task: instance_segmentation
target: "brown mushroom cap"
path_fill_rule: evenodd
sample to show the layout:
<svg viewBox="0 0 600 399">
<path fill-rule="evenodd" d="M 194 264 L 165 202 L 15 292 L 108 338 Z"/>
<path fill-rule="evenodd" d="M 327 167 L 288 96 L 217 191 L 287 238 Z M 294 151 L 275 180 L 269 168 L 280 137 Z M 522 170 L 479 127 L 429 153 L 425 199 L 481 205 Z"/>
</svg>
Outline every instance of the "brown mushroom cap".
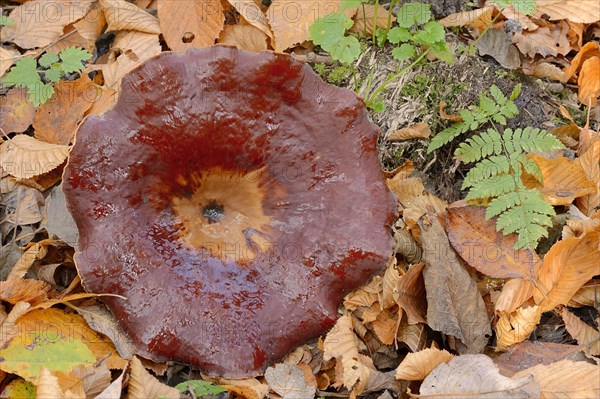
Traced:
<svg viewBox="0 0 600 399">
<path fill-rule="evenodd" d="M 75 259 L 85 288 L 91 292 L 120 294 L 128 299 L 103 298 L 142 356 L 158 361 L 173 360 L 194 365 L 207 374 L 233 378 L 256 375 L 298 345 L 330 328 L 338 317 L 337 310 L 344 293 L 366 282 L 373 273 L 382 271 L 393 249 L 388 227 L 395 215 L 395 200 L 385 185 L 376 152 L 377 128 L 368 121 L 363 102 L 353 92 L 326 84 L 307 66 L 284 54 L 251 53 L 220 46 L 180 54 L 164 53 L 142 65 L 124 78 L 118 104 L 103 116 L 87 118 L 81 126 L 64 175 L 64 192 L 80 233 Z"/>
</svg>

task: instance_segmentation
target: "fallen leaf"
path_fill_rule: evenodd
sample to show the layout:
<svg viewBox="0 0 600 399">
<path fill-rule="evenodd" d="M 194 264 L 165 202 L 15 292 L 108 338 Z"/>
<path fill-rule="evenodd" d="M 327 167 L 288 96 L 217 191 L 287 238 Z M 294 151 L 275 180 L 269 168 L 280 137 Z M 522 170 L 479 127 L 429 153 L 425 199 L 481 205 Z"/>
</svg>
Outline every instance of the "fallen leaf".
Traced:
<svg viewBox="0 0 600 399">
<path fill-rule="evenodd" d="M 44 216 L 44 203 L 43 196 L 39 190 L 21 185 L 20 185 L 7 194 L 1 199 L 0 204 L 5 207 L 4 222 L 11 224 L 14 226 L 20 226 L 32 224 L 40 222 Z"/>
<path fill-rule="evenodd" d="M 182 52 L 192 48 L 199 48 L 212 46 L 215 42 L 223 28 L 225 19 L 223 13 L 223 8 L 219 0 L 160 0 L 157 7 L 160 26 L 164 38 L 171 50 L 178 52 Z"/>
<path fill-rule="evenodd" d="M 70 398 L 71 396 L 62 391 L 59 385 L 58 378 L 51 373 L 47 368 L 43 367 L 40 372 L 38 380 L 36 381 L 36 385 L 35 399 L 47 399 L 66 398 Z"/>
<path fill-rule="evenodd" d="M 77 244 L 78 238 L 78 230 L 76 225 L 72 216 L 66 207 L 65 198 L 64 194 L 62 190 L 62 184 L 53 189 L 48 198 L 47 209 L 47 220 L 42 225 L 50 235 L 55 235 L 62 241 L 73 247 Z"/>
<path fill-rule="evenodd" d="M 35 131 L 35 138 L 48 143 L 66 145 L 71 142 L 77 130 L 79 122 L 82 120 L 85 113 L 92 105 L 96 97 L 97 91 L 94 85 L 85 73 L 81 77 L 73 81 L 62 80 L 54 86 L 55 93 L 51 99 L 40 106 L 33 124 Z"/>
<path fill-rule="evenodd" d="M 500 373 L 507 376 L 511 376 L 527 368 L 540 364 L 549 364 L 567 358 L 570 360 L 581 360 L 585 359 L 579 348 L 575 345 L 561 344 L 549 342 L 531 341 L 528 340 L 514 345 L 508 348 L 507 351 L 494 359 L 494 363 L 499 367 Z"/>
<path fill-rule="evenodd" d="M 580 69 L 584 62 L 591 58 L 596 57 L 600 57 L 600 45 L 594 41 L 590 41 L 584 45 L 572 60 L 569 67 L 565 68 L 563 80 L 561 81 L 565 82 L 569 81 Z"/>
<path fill-rule="evenodd" d="M 580 164 L 565 157 L 561 157 L 551 160 L 536 154 L 529 154 L 528 158 L 534 160 L 540 168 L 543 183 L 541 184 L 532 177 L 524 179 L 525 185 L 530 188 L 539 188 L 543 195 L 546 201 L 553 205 L 567 205 L 573 202 L 575 198 L 581 197 L 596 192 L 596 185 L 588 179 Z"/>
<path fill-rule="evenodd" d="M 495 312 L 503 312 L 510 314 L 532 297 L 534 292 L 535 286 L 531 280 L 524 280 L 520 278 L 514 278 L 506 281 L 498 298 L 495 303 Z"/>
<path fill-rule="evenodd" d="M 427 306 L 425 285 L 422 272 L 425 265 L 423 262 L 418 264 L 410 265 L 406 273 L 399 278 L 394 294 L 394 299 L 399 306 L 406 312 L 409 324 L 426 323 Z"/>
<path fill-rule="evenodd" d="M 513 40 L 519 49 L 523 54 L 533 58 L 538 54 L 545 58 L 551 56 L 566 55 L 572 50 L 571 45 L 567 37 L 567 33 L 569 30 L 569 26 L 565 21 L 561 21 L 551 28 L 547 27 L 541 27 L 532 32 L 524 31 L 513 36 Z"/>
<path fill-rule="evenodd" d="M 508 20 L 513 20 L 517 21 L 522 28 L 529 31 L 536 31 L 539 27 L 533 20 L 523 13 L 519 12 L 520 8 L 518 7 L 523 3 L 512 2 L 518 6 L 516 7 L 512 4 L 507 5 L 509 6 L 501 7 L 497 3 L 492 3 L 499 12 Z"/>
<path fill-rule="evenodd" d="M 482 273 L 495 278 L 502 278 L 519 277 L 527 279 L 534 279 L 535 265 L 541 261 L 534 250 L 527 249 L 514 250 L 513 246 L 517 239 L 516 234 L 506 236 L 496 230 L 495 220 L 485 220 L 486 207 L 472 206 L 465 207 L 448 208 L 446 219 L 446 230 L 451 244 L 461 257 L 470 265 Z"/>
<path fill-rule="evenodd" d="M 421 238 L 423 246 L 423 258 L 426 265 L 423 271 L 428 304 L 427 319 L 429 326 L 433 329 L 458 338 L 467 346 L 466 353 L 480 353 L 487 344 L 491 331 L 485 305 L 475 283 L 460 262 L 456 254 L 451 247 L 443 228 L 437 219 L 433 218 L 428 227 L 422 218 L 419 222 L 421 229 Z"/>
<path fill-rule="evenodd" d="M 511 314 L 501 313 L 500 317 L 496 325 L 497 342 L 496 347 L 496 351 L 502 351 L 510 346 L 523 341 L 532 333 L 536 326 L 540 322 L 541 314 L 541 308 L 538 306 L 532 306 L 528 307 L 521 307 Z"/>
<path fill-rule="evenodd" d="M 521 64 L 520 57 L 518 49 L 513 45 L 505 32 L 495 29 L 490 29 L 483 35 L 476 45 L 480 55 L 489 55 L 497 61 L 502 66 L 507 69 L 517 69 Z"/>
<path fill-rule="evenodd" d="M 4 132 L 6 134 L 14 132 L 18 133 L 25 132 L 33 122 L 37 110 L 29 100 L 26 88 L 13 88 L 5 95 L 0 97 L 0 127 Z"/>
<path fill-rule="evenodd" d="M 563 360 L 547 365 L 538 365 L 522 371 L 514 375 L 513 378 L 524 378 L 528 376 L 533 376 L 539 385 L 541 392 L 541 398 L 548 399 L 576 398 L 579 399 L 597 399 L 600 395 L 600 377 L 598 379 L 599 367 L 585 362 L 575 362 L 568 360 Z"/>
<path fill-rule="evenodd" d="M 218 42 L 222 44 L 230 44 L 242 49 L 249 51 L 260 51 L 267 50 L 267 35 L 257 28 L 251 25 L 226 25 L 220 37 Z"/>
<path fill-rule="evenodd" d="M 418 381 L 425 379 L 430 372 L 442 363 L 447 363 L 455 357 L 445 350 L 441 350 L 436 348 L 428 348 L 418 352 L 407 354 L 396 370 L 396 378 L 401 380 Z"/>
<path fill-rule="evenodd" d="M 264 32 L 269 38 L 273 39 L 273 34 L 267 18 L 257 3 L 253 0 L 227 0 L 243 18 L 246 22 Z"/>
<path fill-rule="evenodd" d="M 64 50 L 69 47 L 87 48 L 87 41 L 81 36 L 77 30 L 76 31 L 71 23 L 65 29 L 62 36 L 56 41 L 51 44 L 46 50 L 46 52 L 53 52 L 57 54 L 61 53 Z M 92 54 L 94 51 L 94 46 L 88 49 Z"/>
<path fill-rule="evenodd" d="M 537 8 L 537 12 L 545 14 L 549 17 L 550 20 L 560 20 L 567 19 L 572 22 L 579 23 L 592 23 L 600 20 L 600 3 L 596 1 L 582 0 L 539 0 L 536 2 Z"/>
<path fill-rule="evenodd" d="M 0 300 L 13 304 L 20 302 L 27 302 L 33 305 L 40 303 L 48 299 L 48 293 L 51 289 L 50 285 L 44 281 L 29 279 L 14 279 L 6 281 L 0 281 Z"/>
<path fill-rule="evenodd" d="M 308 384 L 304 376 L 304 372 L 296 365 L 284 364 L 276 364 L 276 365 L 268 368 L 265 373 L 265 379 L 269 385 L 272 391 L 278 394 L 283 399 L 304 399 L 314 397 L 316 390 L 316 386 Z"/>
<path fill-rule="evenodd" d="M 181 398 L 178 390 L 161 383 L 145 369 L 137 357 L 133 357 L 130 363 L 131 370 L 128 387 L 127 399 L 139 399 L 158 398 L 177 399 Z"/>
<path fill-rule="evenodd" d="M 349 310 L 354 310 L 361 306 L 368 307 L 372 306 L 376 302 L 378 302 L 382 291 L 382 278 L 379 276 L 375 276 L 369 283 L 349 293 L 344 299 L 344 306 Z"/>
<path fill-rule="evenodd" d="M 120 376 L 115 379 L 111 384 L 98 395 L 94 399 L 112 399 L 121 398 L 121 395 L 123 383 L 123 378 L 125 375 L 126 369 L 124 369 L 120 375 Z"/>
<path fill-rule="evenodd" d="M 557 66 L 553 64 L 546 62 L 535 62 L 531 70 L 526 73 L 535 77 L 540 78 L 547 78 L 559 81 L 564 81 L 564 71 Z"/>
<path fill-rule="evenodd" d="M 0 46 L 0 76 L 1 78 L 12 65 L 15 60 L 20 54 L 20 53 L 14 50 Z"/>
<path fill-rule="evenodd" d="M 153 34 L 161 34 L 161 29 L 158 20 L 145 10 L 124 0 L 98 0 L 108 25 L 106 32 L 126 30 L 135 31 Z"/>
<path fill-rule="evenodd" d="M 359 361 L 358 342 L 353 330 L 351 318 L 346 315 L 339 318 L 335 325 L 326 336 L 324 343 L 324 353 L 323 357 L 325 361 L 335 358 L 341 365 L 343 372 L 343 385 L 350 390 L 354 389 L 357 394 L 361 393 L 370 376 L 371 372 L 369 368 Z"/>
<path fill-rule="evenodd" d="M 4 171 L 13 176 L 19 178 L 29 178 L 49 172 L 62 164 L 67 157 L 69 150 L 68 146 L 47 143 L 26 135 L 22 134 L 16 136 L 0 145 L 0 166 Z"/>
<path fill-rule="evenodd" d="M 95 3 L 88 12 L 85 17 L 73 24 L 80 36 L 85 39 L 86 43 L 84 47 L 90 52 L 92 52 L 96 42 L 106 25 L 106 19 L 103 12 L 98 3 Z"/>
<path fill-rule="evenodd" d="M 481 31 L 491 25 L 492 20 L 491 18 L 494 8 L 494 7 L 486 4 L 486 6 L 469 11 L 460 12 L 449 15 L 438 21 L 445 27 L 460 27 L 466 25 L 477 29 Z"/>
<path fill-rule="evenodd" d="M 539 386 L 533 377 L 527 375 L 510 378 L 501 375 L 491 359 L 484 355 L 461 355 L 453 358 L 448 364 L 444 363 L 439 364 L 425 379 L 421 385 L 419 398 L 434 397 L 440 397 L 456 399 L 470 397 L 495 399 L 508 398 L 506 399 L 527 398 L 535 399 L 540 397 Z"/>
<path fill-rule="evenodd" d="M 575 202 L 578 208 L 587 216 L 591 216 L 600 205 L 600 140 L 597 140 L 576 160 L 587 177 L 596 187 L 596 192 L 581 196 Z"/>
<path fill-rule="evenodd" d="M 447 104 L 446 102 L 442 100 L 439 104 L 439 114 L 441 119 L 446 120 L 450 120 L 450 121 L 458 123 L 463 121 L 463 117 L 458 114 L 447 114 L 445 111 Z"/>
<path fill-rule="evenodd" d="M 598 98 L 600 95 L 600 57 L 592 57 L 583 62 L 580 72 L 578 82 L 579 87 L 578 96 L 579 101 L 584 104 L 590 106 L 596 106 L 598 103 Z"/>
<path fill-rule="evenodd" d="M 567 308 L 563 308 L 561 314 L 563 320 L 567 331 L 572 337 L 576 339 L 579 345 L 591 345 L 589 351 L 591 355 L 596 356 L 600 355 L 600 332 L 592 327 L 590 326 L 568 310 Z"/>
<path fill-rule="evenodd" d="M 246 399 L 263 399 L 268 395 L 269 389 L 268 385 L 260 382 L 254 378 L 249 379 L 237 380 L 218 379 L 216 383 L 225 389 L 233 393 Z"/>
<path fill-rule="evenodd" d="M 386 345 L 390 345 L 393 344 L 396 338 L 399 325 L 399 318 L 402 314 L 402 311 L 399 312 L 397 308 L 395 309 L 385 309 L 378 314 L 376 318 L 372 323 L 373 330 L 381 342 Z"/>
<path fill-rule="evenodd" d="M 567 306 L 571 307 L 594 306 L 600 302 L 600 283 L 595 280 L 591 280 L 591 281 L 587 283 L 577 291 L 567 304 Z"/>
<path fill-rule="evenodd" d="M 599 245 L 600 233 L 596 232 L 579 237 L 571 237 L 556 243 L 545 256 L 543 264 L 540 269 L 538 281 L 538 288 L 534 292 L 534 298 L 544 312 L 552 309 L 559 304 L 566 304 L 577 291 L 594 276 L 600 274 L 600 265 L 598 261 L 600 254 Z"/>
<path fill-rule="evenodd" d="M 386 180 L 387 187 L 397 196 L 400 203 L 405 210 L 404 214 L 406 219 L 407 209 L 414 208 L 426 212 L 430 212 L 438 214 L 444 212 L 447 206 L 447 202 L 425 191 L 422 181 L 418 178 L 414 177 L 404 178 L 400 173 L 389 179 Z"/>
<path fill-rule="evenodd" d="M 404 274 L 404 273 L 397 263 L 396 257 L 392 257 L 390 262 L 387 267 L 382 280 L 382 291 L 381 300 L 383 308 L 386 309 L 391 307 L 397 303 L 394 297 L 397 290 L 397 284 L 401 277 L 401 273 Z"/>
<path fill-rule="evenodd" d="M 309 28 L 315 20 L 331 13 L 339 11 L 340 0 L 319 0 L 296 2 L 291 2 L 287 0 L 273 0 L 268 10 L 267 16 L 273 32 L 274 38 L 274 49 L 277 51 L 283 51 L 305 41 L 309 40 Z M 356 7 L 342 12 L 351 18 L 356 11 Z"/>
<path fill-rule="evenodd" d="M 430 129 L 426 123 L 417 123 L 408 127 L 397 130 L 391 133 L 387 138 L 390 141 L 396 141 L 407 140 L 416 138 L 420 138 L 425 139 L 429 137 L 431 133 Z"/>
<path fill-rule="evenodd" d="M 396 22 L 396 18 L 388 13 L 387 9 L 380 5 L 364 4 L 359 7 L 354 17 L 354 25 L 349 29 L 353 32 L 362 32 L 368 35 L 372 35 L 375 28 L 381 28 L 386 29 L 388 26 L 388 18 L 390 18 L 390 23 Z M 375 12 L 378 15 L 375 17 Z"/>
<path fill-rule="evenodd" d="M 13 21 L 12 25 L 3 26 L 0 32 L 0 37 L 1 41 L 13 42 L 21 48 L 28 49 L 39 47 L 43 47 L 51 43 L 60 37 L 63 33 L 63 29 L 68 25 L 84 17 L 88 10 L 95 0 L 57 0 L 50 2 L 46 0 L 33 0 L 14 8 L 8 17 Z"/>
<path fill-rule="evenodd" d="M 109 89 L 118 90 L 122 77 L 146 60 L 158 54 L 162 51 L 158 35 L 133 31 L 124 31 L 117 34 L 113 43 L 113 48 L 118 48 L 122 52 L 114 62 L 101 65 L 101 67 L 106 85 Z"/>
</svg>

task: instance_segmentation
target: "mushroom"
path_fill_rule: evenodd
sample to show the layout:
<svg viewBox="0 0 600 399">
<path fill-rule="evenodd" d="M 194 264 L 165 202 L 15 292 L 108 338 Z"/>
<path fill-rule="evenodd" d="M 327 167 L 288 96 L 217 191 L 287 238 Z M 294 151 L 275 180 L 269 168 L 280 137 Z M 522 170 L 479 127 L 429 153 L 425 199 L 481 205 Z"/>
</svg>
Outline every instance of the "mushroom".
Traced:
<svg viewBox="0 0 600 399">
<path fill-rule="evenodd" d="M 127 300 L 106 296 L 103 300 L 131 339 L 139 354 L 156 361 L 174 360 L 195 366 L 208 375 L 236 378 L 258 375 L 296 346 L 334 326 L 342 296 L 383 270 L 393 250 L 389 227 L 395 218 L 395 198 L 386 188 L 376 150 L 377 128 L 368 120 L 363 101 L 349 90 L 325 84 L 308 66 L 283 53 L 251 53 L 228 47 L 217 46 L 183 53 L 162 53 L 131 72 L 123 80 L 118 103 L 104 115 L 86 118 L 80 128 L 64 174 L 64 192 L 80 233 L 75 258 L 84 288 L 90 292 L 119 294 Z"/>
</svg>

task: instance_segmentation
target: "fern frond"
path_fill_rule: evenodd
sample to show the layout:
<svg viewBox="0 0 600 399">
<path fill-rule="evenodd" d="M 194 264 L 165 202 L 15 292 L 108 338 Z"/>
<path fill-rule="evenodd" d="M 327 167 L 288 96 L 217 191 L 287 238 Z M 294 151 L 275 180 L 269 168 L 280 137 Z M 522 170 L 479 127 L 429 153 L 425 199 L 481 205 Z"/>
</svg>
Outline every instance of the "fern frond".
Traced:
<svg viewBox="0 0 600 399">
<path fill-rule="evenodd" d="M 490 88 L 490 93 L 495 101 L 500 105 L 504 105 L 508 100 L 504 95 L 500 89 L 496 85 L 492 85 Z"/>
<path fill-rule="evenodd" d="M 465 189 L 493 176 L 503 173 L 508 173 L 510 169 L 509 159 L 503 155 L 492 156 L 487 159 L 484 159 L 471 169 L 467 174 L 462 185 L 462 189 Z"/>
<path fill-rule="evenodd" d="M 469 125 L 463 122 L 455 124 L 443 130 L 433 137 L 428 147 L 427 153 L 430 153 L 439 148 L 445 145 L 460 135 L 468 131 L 469 131 Z"/>
<path fill-rule="evenodd" d="M 540 168 L 538 164 L 534 160 L 527 158 L 524 154 L 520 154 L 517 159 L 522 165 L 525 172 L 531 175 L 539 181 L 539 182 L 543 184 L 543 176 Z"/>
<path fill-rule="evenodd" d="M 495 176 L 483 181 L 471 188 L 466 198 L 467 200 L 478 199 L 482 199 L 499 196 L 516 190 L 517 187 L 514 176 L 510 174 L 503 174 L 501 175 Z"/>
<path fill-rule="evenodd" d="M 486 219 L 490 219 L 494 217 L 499 215 L 509 209 L 521 204 L 522 200 L 521 196 L 519 192 L 510 192 L 497 197 L 493 199 L 488 205 L 486 212 Z"/>
<path fill-rule="evenodd" d="M 540 239 L 547 236 L 547 228 L 552 226 L 552 216 L 555 215 L 554 208 L 545 201 L 541 193 L 538 190 L 532 189 L 511 193 L 517 196 L 520 201 L 500 214 L 496 222 L 496 227 L 498 231 L 502 230 L 505 235 L 515 232 L 520 236 L 514 246 L 515 250 L 523 247 L 535 248 Z M 514 196 L 510 195 L 512 197 L 503 199 L 503 206 L 516 201 Z M 499 205 L 496 209 L 500 209 Z"/>
<path fill-rule="evenodd" d="M 554 136 L 543 130 L 528 127 L 524 129 L 505 129 L 502 136 L 506 150 L 510 154 L 514 153 L 533 152 L 544 152 L 564 148 L 564 145 Z"/>
<path fill-rule="evenodd" d="M 455 156 L 459 157 L 463 162 L 467 163 L 474 162 L 493 154 L 496 155 L 501 155 L 503 150 L 502 139 L 499 133 L 492 129 L 489 129 L 478 136 L 474 136 L 462 143 L 460 145 L 455 152 Z"/>
</svg>

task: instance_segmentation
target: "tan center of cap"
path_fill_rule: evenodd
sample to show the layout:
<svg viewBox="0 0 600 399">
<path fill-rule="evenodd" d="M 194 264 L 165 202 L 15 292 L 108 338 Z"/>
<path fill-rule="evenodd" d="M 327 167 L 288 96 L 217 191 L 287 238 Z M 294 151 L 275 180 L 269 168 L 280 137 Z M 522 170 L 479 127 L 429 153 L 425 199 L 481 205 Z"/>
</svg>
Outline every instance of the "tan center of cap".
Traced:
<svg viewBox="0 0 600 399">
<path fill-rule="evenodd" d="M 181 227 L 180 235 L 189 247 L 196 250 L 203 248 L 209 251 L 214 256 L 224 260 L 241 261 L 252 259 L 259 251 L 265 252 L 271 247 L 270 238 L 270 228 L 271 218 L 263 213 L 263 203 L 265 192 L 263 181 L 264 168 L 247 173 L 232 171 L 225 171 L 217 168 L 191 176 L 191 181 L 182 176 L 177 176 L 177 182 L 183 186 L 189 186 L 193 194 L 189 197 L 174 197 L 173 202 L 173 209 Z"/>
</svg>

